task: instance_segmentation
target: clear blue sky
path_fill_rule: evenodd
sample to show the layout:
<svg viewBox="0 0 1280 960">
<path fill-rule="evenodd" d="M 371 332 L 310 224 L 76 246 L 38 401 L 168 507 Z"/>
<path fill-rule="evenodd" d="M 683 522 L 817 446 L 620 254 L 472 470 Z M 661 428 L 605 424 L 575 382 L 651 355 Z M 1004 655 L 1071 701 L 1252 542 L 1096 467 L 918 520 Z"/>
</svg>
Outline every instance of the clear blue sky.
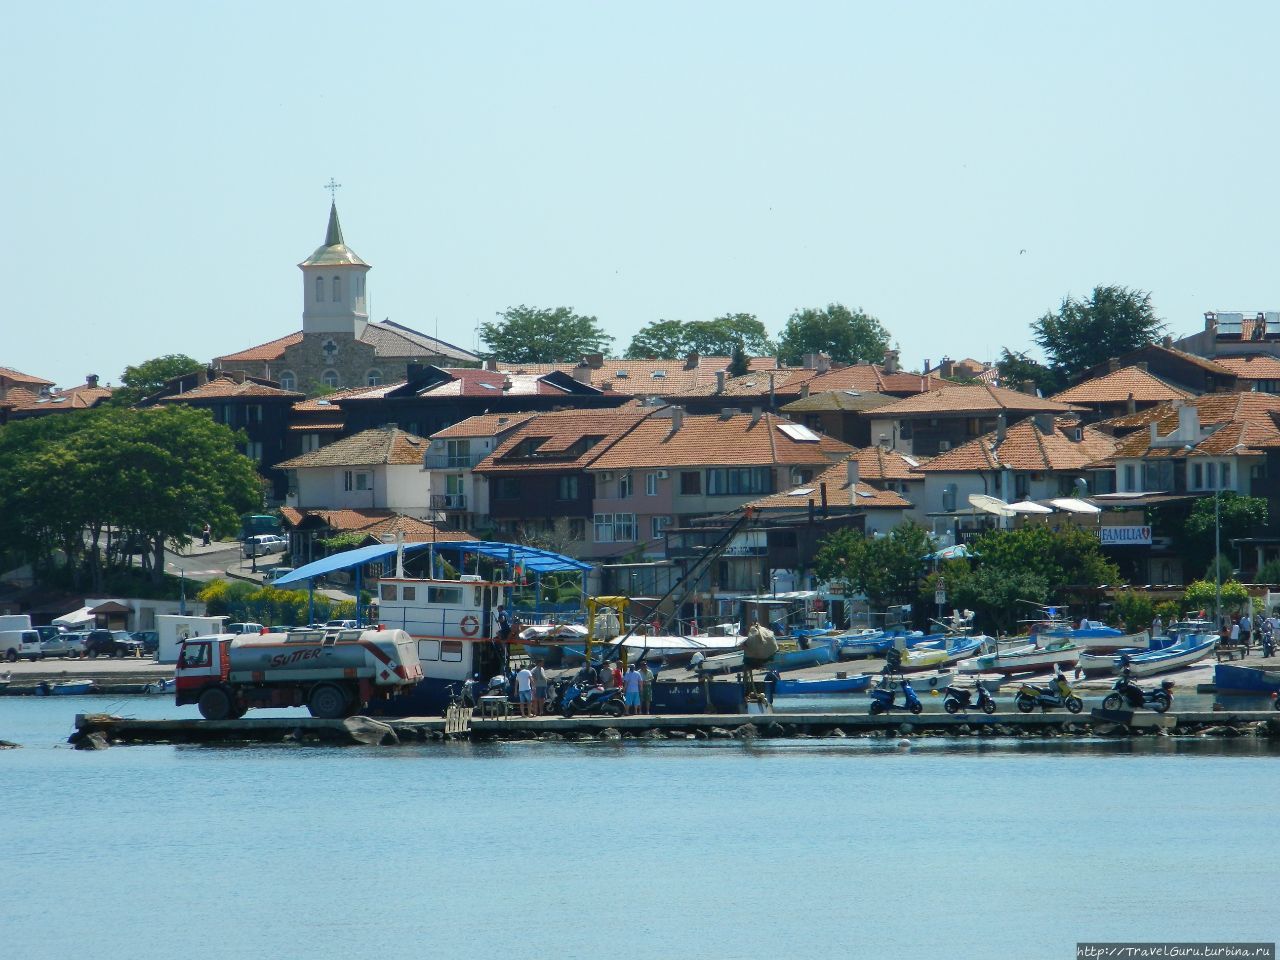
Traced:
<svg viewBox="0 0 1280 960">
<path fill-rule="evenodd" d="M 22 3 L 8 8 L 0 49 L 4 123 L 1 363 L 69 385 L 94 372 L 115 383 L 126 364 L 174 351 L 206 359 L 301 329 L 300 262 L 323 240 L 330 175 L 345 185 L 337 197 L 347 241 L 370 264 L 371 312 L 471 347 L 476 325 L 510 304 L 567 305 L 599 317 L 621 351 L 639 326 L 656 318 L 703 319 L 734 310 L 755 313 L 776 333 L 794 308 L 840 301 L 880 316 L 912 366 L 945 354 L 983 358 L 1030 345 L 1028 323 L 1062 299 L 1111 282 L 1147 289 L 1177 335 L 1200 329 L 1203 310 L 1280 308 L 1275 246 L 1277 137 L 1274 44 L 1280 13 L 1274 4 L 1082 3 L 634 3 L 127 3 Z"/>
</svg>

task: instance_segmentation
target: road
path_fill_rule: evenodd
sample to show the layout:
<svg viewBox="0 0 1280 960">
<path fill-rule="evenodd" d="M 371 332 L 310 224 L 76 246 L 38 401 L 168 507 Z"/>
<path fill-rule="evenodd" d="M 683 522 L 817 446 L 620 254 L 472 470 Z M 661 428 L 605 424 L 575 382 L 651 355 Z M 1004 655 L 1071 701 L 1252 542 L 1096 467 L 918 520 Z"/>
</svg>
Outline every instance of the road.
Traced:
<svg viewBox="0 0 1280 960">
<path fill-rule="evenodd" d="M 231 576 L 248 582 L 262 583 L 265 572 L 271 568 L 289 562 L 284 554 L 272 554 L 256 558 L 257 573 L 253 571 L 254 560 L 243 558 L 241 544 L 237 541 L 212 543 L 208 548 L 195 542 L 182 553 L 176 553 L 166 550 L 166 569 L 168 573 L 182 576 L 191 581 L 202 583 Z M 317 588 L 316 593 L 338 601 L 353 600 L 355 595 L 339 588 Z"/>
</svg>

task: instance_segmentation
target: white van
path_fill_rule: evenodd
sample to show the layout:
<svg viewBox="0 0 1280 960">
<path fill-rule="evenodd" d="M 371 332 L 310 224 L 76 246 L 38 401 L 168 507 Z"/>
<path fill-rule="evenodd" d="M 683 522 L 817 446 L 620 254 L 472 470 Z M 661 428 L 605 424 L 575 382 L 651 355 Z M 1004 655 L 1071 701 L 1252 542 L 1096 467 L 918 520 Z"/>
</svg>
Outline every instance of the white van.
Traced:
<svg viewBox="0 0 1280 960">
<path fill-rule="evenodd" d="M 25 657 L 34 661 L 40 659 L 42 655 L 42 646 L 38 632 L 33 629 L 23 630 L 0 630 L 0 655 L 9 662 L 16 662 L 20 657 Z"/>
</svg>

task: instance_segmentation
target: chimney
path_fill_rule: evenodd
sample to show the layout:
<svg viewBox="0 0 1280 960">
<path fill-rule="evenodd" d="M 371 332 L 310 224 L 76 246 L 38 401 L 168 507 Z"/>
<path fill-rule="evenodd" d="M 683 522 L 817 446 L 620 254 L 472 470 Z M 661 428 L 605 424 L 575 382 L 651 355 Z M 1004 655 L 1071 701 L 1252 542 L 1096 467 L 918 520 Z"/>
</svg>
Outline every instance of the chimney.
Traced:
<svg viewBox="0 0 1280 960">
<path fill-rule="evenodd" d="M 890 449 L 890 444 L 888 434 L 880 434 L 878 438 L 879 446 L 884 449 Z"/>
<path fill-rule="evenodd" d="M 603 367 L 604 357 L 603 353 L 594 353 L 585 355 L 581 358 L 581 362 L 592 369 L 599 369 Z"/>
<path fill-rule="evenodd" d="M 727 375 L 725 370 L 718 370 L 716 373 L 716 393 L 719 394 L 723 393 Z"/>
<path fill-rule="evenodd" d="M 406 371 L 407 380 L 411 382 L 417 380 L 422 374 L 424 369 L 423 364 L 416 362 L 411 362 L 407 364 Z M 486 365 L 491 361 L 486 361 Z"/>
<path fill-rule="evenodd" d="M 751 410 L 751 425 L 754 426 L 759 422 L 763 414 L 763 408 L 760 406 L 753 406 Z"/>
<path fill-rule="evenodd" d="M 1205 320 L 1205 330 L 1217 333 L 1216 332 L 1218 326 L 1216 313 L 1212 311 L 1209 311 L 1204 314 Z"/>
<path fill-rule="evenodd" d="M 246 377 L 245 371 L 241 370 L 231 371 L 231 379 L 238 384 L 244 384 Z M 96 386 L 97 377 L 93 376 L 93 380 Z"/>
<path fill-rule="evenodd" d="M 1030 379 L 1024 379 L 1021 384 L 1021 392 L 1032 396 L 1036 396 L 1037 392 L 1034 380 Z"/>
<path fill-rule="evenodd" d="M 996 438 L 997 445 L 1003 444 L 1006 438 L 1007 422 L 1007 414 L 1002 411 L 997 415 Z"/>
<path fill-rule="evenodd" d="M 926 374 L 930 371 L 931 367 L 931 362 L 929 358 L 924 358 L 922 370 Z"/>
<path fill-rule="evenodd" d="M 1127 398 L 1127 411 L 1128 415 L 1133 415 L 1137 412 L 1135 396 L 1131 391 Z"/>
<path fill-rule="evenodd" d="M 859 482 L 859 473 L 860 467 L 859 462 L 856 457 L 850 457 L 846 462 L 848 484 L 851 489 Z M 851 493 L 851 502 L 853 502 L 853 498 Z"/>
<path fill-rule="evenodd" d="M 670 411 L 671 419 L 671 430 L 669 436 L 674 434 L 681 429 L 683 422 L 684 411 L 682 407 L 677 406 L 673 406 Z"/>
<path fill-rule="evenodd" d="M 801 384 L 800 391 L 800 395 L 802 399 L 810 397 L 810 388 L 808 382 L 804 382 L 806 383 Z"/>
<path fill-rule="evenodd" d="M 1108 373 L 1112 373 L 1117 372 L 1120 368 L 1120 363 L 1119 359 L 1115 357 L 1112 357 L 1107 360 Z"/>
<path fill-rule="evenodd" d="M 590 367 L 585 358 L 573 368 L 571 375 L 573 379 L 586 385 L 590 385 Z"/>
<path fill-rule="evenodd" d="M 512 390 L 513 386 L 513 383 L 510 377 L 504 375 L 502 386 L 502 392 L 506 393 Z"/>
<path fill-rule="evenodd" d="M 899 355 L 899 351 L 895 349 L 886 349 L 884 354 L 883 367 L 885 374 L 891 374 L 898 372 Z M 926 370 L 927 368 L 927 360 L 926 362 Z"/>
<path fill-rule="evenodd" d="M 1186 403 L 1178 407 L 1178 440 L 1183 443 L 1197 444 L 1200 439 L 1200 428 L 1198 410 L 1193 404 Z"/>
<path fill-rule="evenodd" d="M 96 388 L 98 385 L 99 375 L 94 374 L 86 375 L 86 386 L 90 388 Z"/>
<path fill-rule="evenodd" d="M 498 360 L 495 358 L 488 358 L 484 360 L 483 369 L 487 371 L 496 372 L 498 369 Z"/>
<path fill-rule="evenodd" d="M 830 371 L 831 367 L 831 357 L 823 353 L 819 353 L 817 356 L 816 368 L 819 373 L 825 373 Z"/>
<path fill-rule="evenodd" d="M 942 378 L 949 379 L 954 376 L 954 362 L 948 357 L 944 357 L 940 363 L 939 373 Z"/>
<path fill-rule="evenodd" d="M 694 351 L 690 351 L 686 357 L 684 367 L 685 370 L 693 370 L 698 368 L 699 364 L 699 353 L 695 349 Z"/>
</svg>

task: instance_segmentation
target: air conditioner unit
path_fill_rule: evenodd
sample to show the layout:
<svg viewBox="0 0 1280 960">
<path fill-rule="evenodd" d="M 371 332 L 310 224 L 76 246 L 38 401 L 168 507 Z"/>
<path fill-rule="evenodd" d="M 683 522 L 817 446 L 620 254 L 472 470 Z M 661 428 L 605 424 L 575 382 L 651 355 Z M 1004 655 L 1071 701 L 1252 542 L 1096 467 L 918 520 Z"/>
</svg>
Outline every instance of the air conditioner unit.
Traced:
<svg viewBox="0 0 1280 960">
<path fill-rule="evenodd" d="M 601 481 L 612 481 L 614 478 L 614 471 L 603 471 L 597 474 L 597 479 Z"/>
<path fill-rule="evenodd" d="M 944 440 L 940 440 L 938 443 L 938 447 L 939 451 L 947 451 L 951 449 L 952 445 L 950 441 Z"/>
<path fill-rule="evenodd" d="M 657 470 L 656 475 L 657 479 L 662 480 L 668 479 L 670 475 L 668 470 Z"/>
</svg>

